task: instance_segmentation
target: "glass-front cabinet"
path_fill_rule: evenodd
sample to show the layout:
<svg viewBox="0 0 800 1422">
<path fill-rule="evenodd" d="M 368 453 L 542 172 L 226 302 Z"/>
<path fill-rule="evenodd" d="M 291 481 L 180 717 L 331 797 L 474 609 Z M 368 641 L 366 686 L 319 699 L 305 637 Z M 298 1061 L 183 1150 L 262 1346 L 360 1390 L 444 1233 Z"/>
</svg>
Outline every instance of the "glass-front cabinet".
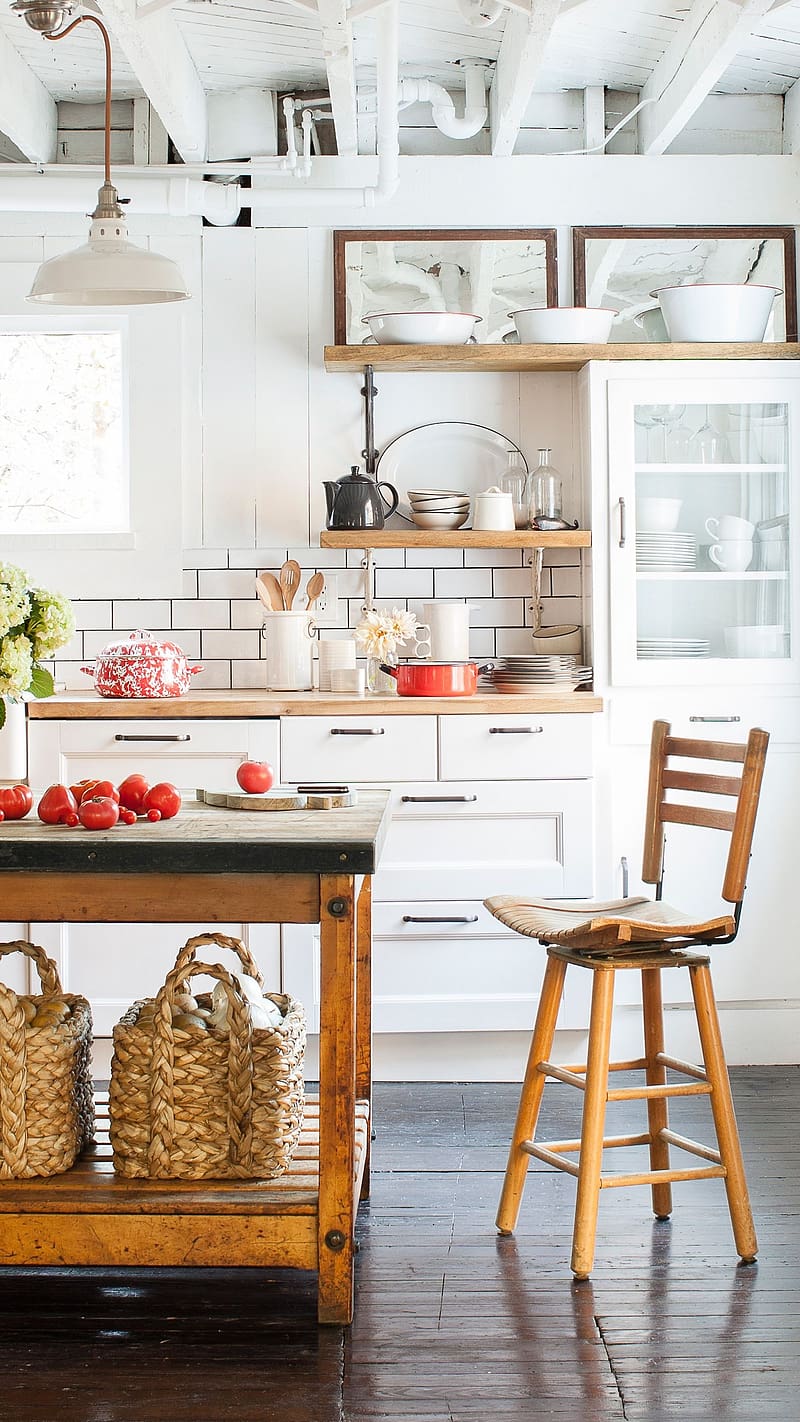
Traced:
<svg viewBox="0 0 800 1422">
<path fill-rule="evenodd" d="M 695 375 L 613 381 L 609 384 L 608 435 L 610 482 L 611 649 L 612 679 L 616 684 L 785 682 L 797 679 L 798 608 L 797 601 L 797 440 L 800 427 L 800 380 L 797 376 L 707 377 Z"/>
</svg>

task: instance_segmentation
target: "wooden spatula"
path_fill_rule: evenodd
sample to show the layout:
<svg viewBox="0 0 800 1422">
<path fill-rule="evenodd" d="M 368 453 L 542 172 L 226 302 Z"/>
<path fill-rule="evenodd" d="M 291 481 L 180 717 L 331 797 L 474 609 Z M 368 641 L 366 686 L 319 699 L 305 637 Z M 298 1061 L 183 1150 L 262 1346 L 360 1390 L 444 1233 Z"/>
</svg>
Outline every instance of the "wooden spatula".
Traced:
<svg viewBox="0 0 800 1422">
<path fill-rule="evenodd" d="M 268 571 L 264 571 L 256 578 L 256 590 L 259 598 L 266 607 L 273 611 L 284 611 L 284 602 L 281 587 L 276 577 Z"/>
<path fill-rule="evenodd" d="M 280 571 L 280 587 L 284 606 L 287 611 L 291 610 L 296 593 L 299 587 L 301 572 L 299 563 L 293 559 L 289 559 L 283 565 Z"/>
<path fill-rule="evenodd" d="M 307 605 L 307 609 L 311 609 L 321 594 L 325 586 L 325 580 L 324 575 L 320 572 L 315 572 L 309 580 L 306 587 Z"/>
</svg>

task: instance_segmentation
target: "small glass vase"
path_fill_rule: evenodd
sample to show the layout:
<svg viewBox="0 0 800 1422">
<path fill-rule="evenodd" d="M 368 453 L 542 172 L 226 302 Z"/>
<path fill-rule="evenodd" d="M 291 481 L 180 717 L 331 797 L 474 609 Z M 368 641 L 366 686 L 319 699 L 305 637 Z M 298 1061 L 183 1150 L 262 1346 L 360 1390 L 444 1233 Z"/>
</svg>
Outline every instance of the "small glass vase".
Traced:
<svg viewBox="0 0 800 1422">
<path fill-rule="evenodd" d="M 381 664 L 397 666 L 397 655 L 391 654 L 383 658 L 375 656 L 368 656 L 366 664 L 366 681 L 367 691 L 374 694 L 385 695 L 397 694 L 397 683 L 395 678 L 381 670 Z"/>
</svg>

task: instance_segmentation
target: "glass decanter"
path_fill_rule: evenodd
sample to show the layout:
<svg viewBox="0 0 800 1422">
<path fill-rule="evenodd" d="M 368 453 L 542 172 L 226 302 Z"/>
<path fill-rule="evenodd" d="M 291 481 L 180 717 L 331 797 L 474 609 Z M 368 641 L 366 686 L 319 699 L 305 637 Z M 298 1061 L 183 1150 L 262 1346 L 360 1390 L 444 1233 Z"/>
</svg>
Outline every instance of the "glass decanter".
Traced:
<svg viewBox="0 0 800 1422">
<path fill-rule="evenodd" d="M 514 514 L 515 528 L 523 529 L 529 526 L 531 492 L 529 471 L 521 453 L 517 450 L 511 450 L 508 455 L 506 470 L 498 482 L 500 489 L 505 493 L 511 494 Z"/>
<path fill-rule="evenodd" d="M 562 501 L 562 484 L 561 477 L 551 463 L 552 450 L 548 448 L 540 448 L 538 452 L 539 462 L 532 476 L 532 486 L 530 506 L 530 521 L 532 526 L 540 526 L 550 520 L 562 521 L 561 505 Z"/>
</svg>

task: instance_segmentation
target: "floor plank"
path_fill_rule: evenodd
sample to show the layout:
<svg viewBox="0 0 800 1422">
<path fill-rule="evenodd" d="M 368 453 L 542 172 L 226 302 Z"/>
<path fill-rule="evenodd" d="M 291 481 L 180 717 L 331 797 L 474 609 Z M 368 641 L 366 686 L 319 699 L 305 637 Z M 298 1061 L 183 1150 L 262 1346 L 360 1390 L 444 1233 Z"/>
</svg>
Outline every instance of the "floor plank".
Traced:
<svg viewBox="0 0 800 1422">
<path fill-rule="evenodd" d="M 377 1087 L 372 1197 L 360 1213 L 356 1316 L 351 1330 L 317 1327 L 315 1277 L 281 1270 L 0 1270 L 0 1422 L 380 1422 L 529 1422 L 552 1418 L 602 1422 L 788 1422 L 800 1416 L 800 1071 L 796 1068 L 753 1068 L 734 1072 L 734 1089 L 761 1249 L 756 1266 L 737 1266 L 721 1181 L 676 1186 L 673 1221 L 654 1222 L 646 1189 L 607 1191 L 601 1201 L 596 1267 L 591 1281 L 576 1285 L 568 1269 L 575 1182 L 532 1161 L 517 1236 L 499 1239 L 493 1222 L 518 1090 L 515 1085 L 385 1085 Z M 541 1134 L 575 1135 L 575 1093 L 554 1083 L 546 1087 Z M 694 1098 L 672 1104 L 673 1127 L 700 1140 L 708 1132 L 708 1102 Z M 613 1130 L 635 1127 L 639 1103 L 619 1103 Z"/>
</svg>

